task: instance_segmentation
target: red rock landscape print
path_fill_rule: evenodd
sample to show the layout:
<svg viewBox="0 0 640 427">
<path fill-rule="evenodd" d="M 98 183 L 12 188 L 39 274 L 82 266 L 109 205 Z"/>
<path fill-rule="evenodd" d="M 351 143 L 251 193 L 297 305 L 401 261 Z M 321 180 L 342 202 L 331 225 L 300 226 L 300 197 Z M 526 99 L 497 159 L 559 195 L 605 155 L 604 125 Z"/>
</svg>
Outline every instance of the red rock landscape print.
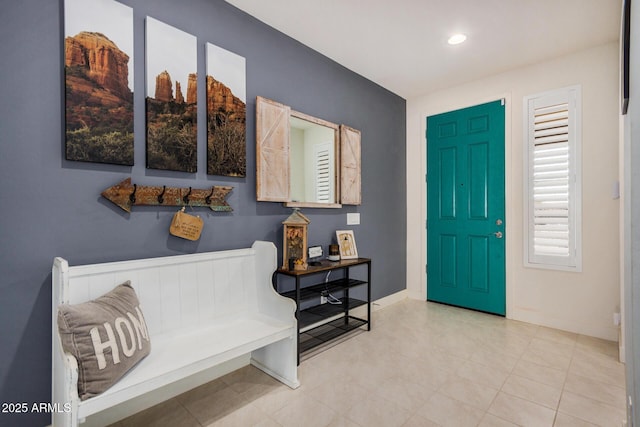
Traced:
<svg viewBox="0 0 640 427">
<path fill-rule="evenodd" d="M 133 26 L 133 9 L 111 0 L 65 0 L 65 104 L 66 140 L 65 151 L 67 160 L 128 165 L 133 165 L 134 159 L 132 70 Z"/>
<path fill-rule="evenodd" d="M 207 76 L 206 80 L 207 98 L 207 173 L 215 175 L 246 177 L 246 83 L 245 62 L 244 58 L 207 42 Z"/>
<path fill-rule="evenodd" d="M 197 73 L 197 50 L 196 37 L 147 16 L 146 21 L 146 69 L 147 83 L 146 94 L 147 168 L 195 173 L 197 169 Z"/>
</svg>

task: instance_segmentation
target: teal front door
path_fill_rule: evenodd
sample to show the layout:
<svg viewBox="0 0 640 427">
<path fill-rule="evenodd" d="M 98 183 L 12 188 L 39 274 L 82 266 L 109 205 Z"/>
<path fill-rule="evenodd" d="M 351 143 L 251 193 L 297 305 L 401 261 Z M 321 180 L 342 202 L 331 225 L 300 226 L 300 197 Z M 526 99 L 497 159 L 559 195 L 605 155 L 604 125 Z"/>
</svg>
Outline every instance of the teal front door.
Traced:
<svg viewBox="0 0 640 427">
<path fill-rule="evenodd" d="M 505 185 L 504 181 L 505 117 L 503 101 L 497 101 L 428 117 L 427 122 L 427 300 L 501 315 L 505 315 Z"/>
</svg>

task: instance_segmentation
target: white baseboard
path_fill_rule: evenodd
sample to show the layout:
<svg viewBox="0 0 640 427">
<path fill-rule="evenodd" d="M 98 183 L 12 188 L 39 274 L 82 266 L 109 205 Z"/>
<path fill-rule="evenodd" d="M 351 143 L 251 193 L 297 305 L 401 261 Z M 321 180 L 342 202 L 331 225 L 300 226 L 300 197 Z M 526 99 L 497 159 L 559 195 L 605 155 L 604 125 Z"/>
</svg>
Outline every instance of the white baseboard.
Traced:
<svg viewBox="0 0 640 427">
<path fill-rule="evenodd" d="M 372 311 L 375 311 L 396 303 L 408 298 L 408 293 L 407 288 L 403 290 L 395 293 L 374 301 L 372 304 Z"/>
<path fill-rule="evenodd" d="M 381 309 L 401 301 L 407 298 L 407 291 L 406 289 L 371 302 L 371 311 L 374 312 Z M 358 307 L 350 312 L 356 316 L 361 317 L 366 317 L 366 305 Z"/>
</svg>

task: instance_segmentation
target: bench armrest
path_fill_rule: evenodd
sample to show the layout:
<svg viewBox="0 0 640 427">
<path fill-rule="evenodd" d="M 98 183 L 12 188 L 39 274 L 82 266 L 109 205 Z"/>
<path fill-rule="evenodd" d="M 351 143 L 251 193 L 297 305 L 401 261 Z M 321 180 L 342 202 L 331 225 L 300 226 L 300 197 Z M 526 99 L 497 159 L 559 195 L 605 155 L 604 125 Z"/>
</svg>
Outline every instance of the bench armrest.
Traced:
<svg viewBox="0 0 640 427">
<path fill-rule="evenodd" d="M 60 426 L 69 427 L 77 427 L 78 423 L 77 415 L 78 413 L 79 400 L 77 384 L 78 382 L 78 366 L 76 358 L 72 355 L 63 351 L 58 336 L 58 347 L 52 356 L 52 375 L 53 379 L 52 384 L 52 402 L 59 410 L 52 413 L 52 425 L 56 427 Z"/>
<path fill-rule="evenodd" d="M 59 305 L 67 301 L 69 265 L 65 259 L 59 257 L 54 259 L 52 271 L 52 397 L 51 402 L 60 409 L 52 413 L 52 427 L 77 427 L 78 423 L 77 417 L 79 401 L 77 385 L 78 379 L 78 366 L 76 358 L 63 350 L 59 334 L 57 320 L 57 310 Z"/>
<path fill-rule="evenodd" d="M 255 267 L 258 309 L 260 313 L 285 322 L 293 322 L 294 327 L 296 323 L 295 317 L 296 305 L 293 300 L 282 296 L 273 288 L 272 277 L 277 267 L 277 250 L 274 244 L 270 242 L 260 241 L 255 241 L 252 247 L 255 251 L 256 255 L 255 262 Z"/>
</svg>

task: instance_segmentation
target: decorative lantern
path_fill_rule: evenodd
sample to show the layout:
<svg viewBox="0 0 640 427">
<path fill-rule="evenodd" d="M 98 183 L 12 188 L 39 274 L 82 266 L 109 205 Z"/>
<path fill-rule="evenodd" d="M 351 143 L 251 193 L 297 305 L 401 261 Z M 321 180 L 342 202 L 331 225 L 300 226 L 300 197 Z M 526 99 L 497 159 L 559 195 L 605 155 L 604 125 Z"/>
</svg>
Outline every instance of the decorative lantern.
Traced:
<svg viewBox="0 0 640 427">
<path fill-rule="evenodd" d="M 296 208 L 295 208 L 292 214 L 283 222 L 283 268 L 291 268 L 289 259 L 293 259 L 294 265 L 300 266 L 296 269 L 305 269 L 302 266 L 306 266 L 307 254 L 307 226 L 311 221 Z"/>
</svg>

